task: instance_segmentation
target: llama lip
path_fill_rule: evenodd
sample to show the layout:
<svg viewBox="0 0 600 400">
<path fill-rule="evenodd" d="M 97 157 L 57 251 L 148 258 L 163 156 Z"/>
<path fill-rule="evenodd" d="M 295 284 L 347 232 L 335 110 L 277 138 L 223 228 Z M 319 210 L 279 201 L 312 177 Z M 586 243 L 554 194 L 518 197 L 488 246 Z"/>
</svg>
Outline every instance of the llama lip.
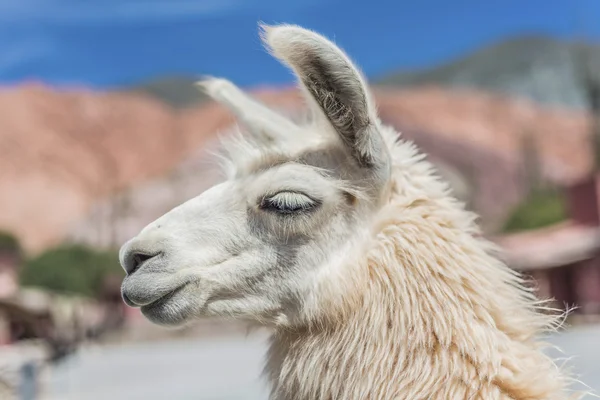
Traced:
<svg viewBox="0 0 600 400">
<path fill-rule="evenodd" d="M 151 321 L 163 326 L 178 326 L 185 323 L 190 304 L 185 302 L 177 301 L 182 300 L 181 296 L 176 296 L 182 291 L 186 285 L 183 285 L 150 304 L 141 307 L 142 314 Z"/>
<path fill-rule="evenodd" d="M 155 284 L 149 285 L 139 278 L 146 276 L 142 274 L 129 277 L 125 277 L 121 287 L 121 295 L 124 303 L 131 307 L 136 308 L 150 306 L 154 304 L 158 304 L 169 299 L 190 282 L 174 282 L 167 276 L 161 276 L 164 274 L 153 274 L 161 285 L 161 289 L 157 288 Z"/>
<path fill-rule="evenodd" d="M 135 303 L 130 300 L 126 293 L 122 291 L 121 295 L 122 295 L 123 300 L 127 306 L 128 305 L 130 307 L 139 307 Z"/>
<path fill-rule="evenodd" d="M 145 310 L 159 308 L 163 306 L 167 303 L 187 285 L 188 284 L 185 284 L 169 292 L 157 299 L 148 304 L 143 305 L 141 306 L 142 310 L 147 309 Z"/>
</svg>

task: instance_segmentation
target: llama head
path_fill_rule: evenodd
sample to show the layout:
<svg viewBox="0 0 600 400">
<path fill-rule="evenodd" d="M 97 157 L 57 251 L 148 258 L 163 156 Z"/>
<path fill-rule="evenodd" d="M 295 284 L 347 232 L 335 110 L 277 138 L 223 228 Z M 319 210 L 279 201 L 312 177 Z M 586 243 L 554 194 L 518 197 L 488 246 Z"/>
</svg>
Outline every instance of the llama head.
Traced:
<svg viewBox="0 0 600 400">
<path fill-rule="evenodd" d="M 226 143 L 227 179 L 167 213 L 149 225 L 121 248 L 120 261 L 127 274 L 122 285 L 123 298 L 128 305 L 140 307 L 144 315 L 157 324 L 178 325 L 203 316 L 236 317 L 271 324 L 294 324 L 315 294 L 318 281 L 331 275 L 331 268 L 345 258 L 367 232 L 370 220 L 384 202 L 390 178 L 390 158 L 370 94 L 362 76 L 344 53 L 330 41 L 309 30 L 293 26 L 264 27 L 263 38 L 272 54 L 292 69 L 299 81 L 313 117 L 308 125 L 299 125 L 252 99 L 227 80 L 211 78 L 200 83 L 205 91 L 232 111 L 248 132 Z"/>
</svg>

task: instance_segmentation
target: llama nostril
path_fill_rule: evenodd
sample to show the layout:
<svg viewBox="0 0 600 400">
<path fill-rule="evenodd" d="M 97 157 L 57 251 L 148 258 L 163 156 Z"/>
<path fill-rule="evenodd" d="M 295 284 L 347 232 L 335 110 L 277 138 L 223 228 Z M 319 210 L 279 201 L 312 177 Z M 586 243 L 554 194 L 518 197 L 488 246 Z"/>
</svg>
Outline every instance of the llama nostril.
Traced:
<svg viewBox="0 0 600 400">
<path fill-rule="evenodd" d="M 159 254 L 150 255 L 143 253 L 133 252 L 126 258 L 125 269 L 128 275 L 135 273 L 145 262 L 153 258 Z"/>
</svg>

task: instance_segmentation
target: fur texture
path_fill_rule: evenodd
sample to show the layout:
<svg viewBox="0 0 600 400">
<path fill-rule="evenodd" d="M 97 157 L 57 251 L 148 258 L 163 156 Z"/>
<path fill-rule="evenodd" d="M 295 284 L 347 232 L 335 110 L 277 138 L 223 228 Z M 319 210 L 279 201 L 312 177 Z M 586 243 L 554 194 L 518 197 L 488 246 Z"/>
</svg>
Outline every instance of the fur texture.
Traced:
<svg viewBox="0 0 600 400">
<path fill-rule="evenodd" d="M 580 395 L 568 393 L 571 377 L 544 354 L 541 336 L 560 327 L 562 314 L 544 307 L 518 274 L 499 261 L 495 247 L 481 237 L 473 214 L 464 209 L 413 144 L 400 140 L 398 134 L 381 123 L 363 76 L 339 47 L 317 34 L 291 25 L 263 28 L 263 38 L 272 53 L 296 73 L 310 113 L 305 123 L 295 122 L 255 101 L 227 80 L 211 78 L 201 83 L 203 90 L 233 111 L 248 133 L 233 135 L 224 140 L 222 158 L 227 180 L 164 215 L 123 246 L 120 260 L 127 273 L 122 289 L 126 303 L 140 308 L 151 321 L 165 325 L 181 325 L 202 317 L 238 318 L 274 329 L 265 370 L 272 387 L 271 400 L 356 399 L 463 399 L 562 400 Z"/>
<path fill-rule="evenodd" d="M 386 136 L 393 162 L 392 184 L 388 201 L 375 218 L 372 228 L 372 239 L 345 261 L 332 267 L 319 283 L 318 294 L 305 314 L 305 323 L 295 328 L 282 327 L 273 336 L 266 370 L 274 390 L 274 399 L 506 399 L 523 400 L 580 398 L 581 394 L 567 395 L 572 378 L 543 353 L 544 345 L 539 336 L 559 328 L 563 316 L 545 307 L 524 284 L 523 278 L 496 259 L 494 246 L 479 236 L 474 216 L 450 196 L 447 186 L 435 176 L 432 166 L 420 156 L 412 144 L 396 140 L 396 133 L 386 129 Z"/>
</svg>

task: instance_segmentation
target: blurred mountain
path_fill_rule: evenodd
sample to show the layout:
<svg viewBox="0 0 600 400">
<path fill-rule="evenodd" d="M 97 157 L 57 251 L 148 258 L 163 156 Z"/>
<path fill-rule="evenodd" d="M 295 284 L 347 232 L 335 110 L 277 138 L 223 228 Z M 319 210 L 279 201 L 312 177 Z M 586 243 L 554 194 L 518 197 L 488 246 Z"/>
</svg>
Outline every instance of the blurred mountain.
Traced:
<svg viewBox="0 0 600 400">
<path fill-rule="evenodd" d="M 73 223 L 87 214 L 90 206 L 101 199 L 169 172 L 188 154 L 198 148 L 221 126 L 231 123 L 229 115 L 213 104 L 184 110 L 175 110 L 150 97 L 139 94 L 119 92 L 100 92 L 76 89 L 62 90 L 38 84 L 26 84 L 0 90 L 0 199 L 0 228 L 15 233 L 27 251 L 36 252 L 60 242 Z"/>
<path fill-rule="evenodd" d="M 206 102 L 179 109 L 167 106 L 150 95 L 130 92 L 102 92 L 78 89 L 58 89 L 38 84 L 28 84 L 0 89 L 0 229 L 15 233 L 27 251 L 35 253 L 69 238 L 98 246 L 117 244 L 172 207 L 199 193 L 217 178 L 212 164 L 204 158 L 204 149 L 219 132 L 230 129 L 234 120 L 228 111 L 213 102 Z M 375 91 L 375 98 L 383 121 L 403 133 L 403 137 L 415 141 L 441 169 L 461 197 L 465 195 L 484 221 L 497 221 L 520 199 L 523 192 L 522 155 L 522 138 L 525 133 L 534 137 L 544 178 L 554 182 L 565 183 L 582 176 L 591 168 L 589 145 L 589 120 L 584 113 L 558 109 L 546 109 L 529 102 L 473 91 L 455 91 L 432 87 L 413 89 L 380 88 Z M 293 117 L 302 112 L 305 104 L 298 90 L 289 88 L 263 88 L 252 93 L 261 101 Z"/>
<path fill-rule="evenodd" d="M 199 80 L 191 77 L 175 76 L 177 77 L 168 77 L 160 78 L 142 83 L 129 89 L 132 92 L 148 95 L 161 101 L 173 107 L 178 109 L 190 107 L 204 102 L 209 98 L 194 84 Z"/>
<path fill-rule="evenodd" d="M 463 88 L 490 91 L 506 95 L 526 98 L 545 105 L 583 109 L 587 103 L 580 69 L 582 60 L 588 60 L 591 71 L 596 71 L 600 83 L 600 45 L 562 41 L 543 36 L 522 36 L 482 48 L 464 57 L 438 67 L 417 71 L 403 71 L 393 72 L 373 81 L 374 85 L 381 86 L 412 87 L 426 85 L 437 85 L 452 88 Z M 200 104 L 206 101 L 207 97 L 195 87 L 195 82 L 199 79 L 189 76 L 167 76 L 148 81 L 127 90 L 149 95 L 175 108 L 184 108 Z"/>
<path fill-rule="evenodd" d="M 540 161 L 540 175 L 546 182 L 567 183 L 587 173 L 592 166 L 588 146 L 589 121 L 583 113 L 555 109 L 549 110 L 531 103 L 474 91 L 451 91 L 438 88 L 424 88 L 401 90 L 385 88 L 375 91 L 375 97 L 382 120 L 402 132 L 403 137 L 413 141 L 428 154 L 428 158 L 436 165 L 439 173 L 450 182 L 453 192 L 481 215 L 484 228 L 491 232 L 502 223 L 507 214 L 525 196 L 528 183 L 523 163 L 523 135 L 531 136 Z M 68 239 L 96 246 L 105 246 L 112 241 L 123 242 L 166 211 L 195 196 L 220 179 L 219 172 L 206 156 L 205 148 L 198 148 L 170 172 L 140 184 L 136 184 L 115 196 L 99 199 L 85 218 L 78 221 L 68 233 Z M 271 89 L 253 92 L 261 101 L 293 117 L 303 108 L 303 100 L 296 89 Z M 98 221 L 108 221 L 113 215 L 114 232 L 98 232 Z M 217 113 L 215 109 L 197 121 L 199 127 L 210 122 Z M 208 108 L 212 102 L 197 108 Z M 229 129 L 226 123 L 219 130 Z"/>
<path fill-rule="evenodd" d="M 557 40 L 542 36 L 525 36 L 511 39 L 480 49 L 464 57 L 443 65 L 422 71 L 410 72 L 405 71 L 393 72 L 375 81 L 375 84 L 405 87 L 430 84 L 456 88 L 466 88 L 497 92 L 503 94 L 527 98 L 542 104 L 582 109 L 586 104 L 579 66 L 582 57 L 587 57 L 593 70 L 600 71 L 600 45 L 586 44 Z"/>
</svg>

